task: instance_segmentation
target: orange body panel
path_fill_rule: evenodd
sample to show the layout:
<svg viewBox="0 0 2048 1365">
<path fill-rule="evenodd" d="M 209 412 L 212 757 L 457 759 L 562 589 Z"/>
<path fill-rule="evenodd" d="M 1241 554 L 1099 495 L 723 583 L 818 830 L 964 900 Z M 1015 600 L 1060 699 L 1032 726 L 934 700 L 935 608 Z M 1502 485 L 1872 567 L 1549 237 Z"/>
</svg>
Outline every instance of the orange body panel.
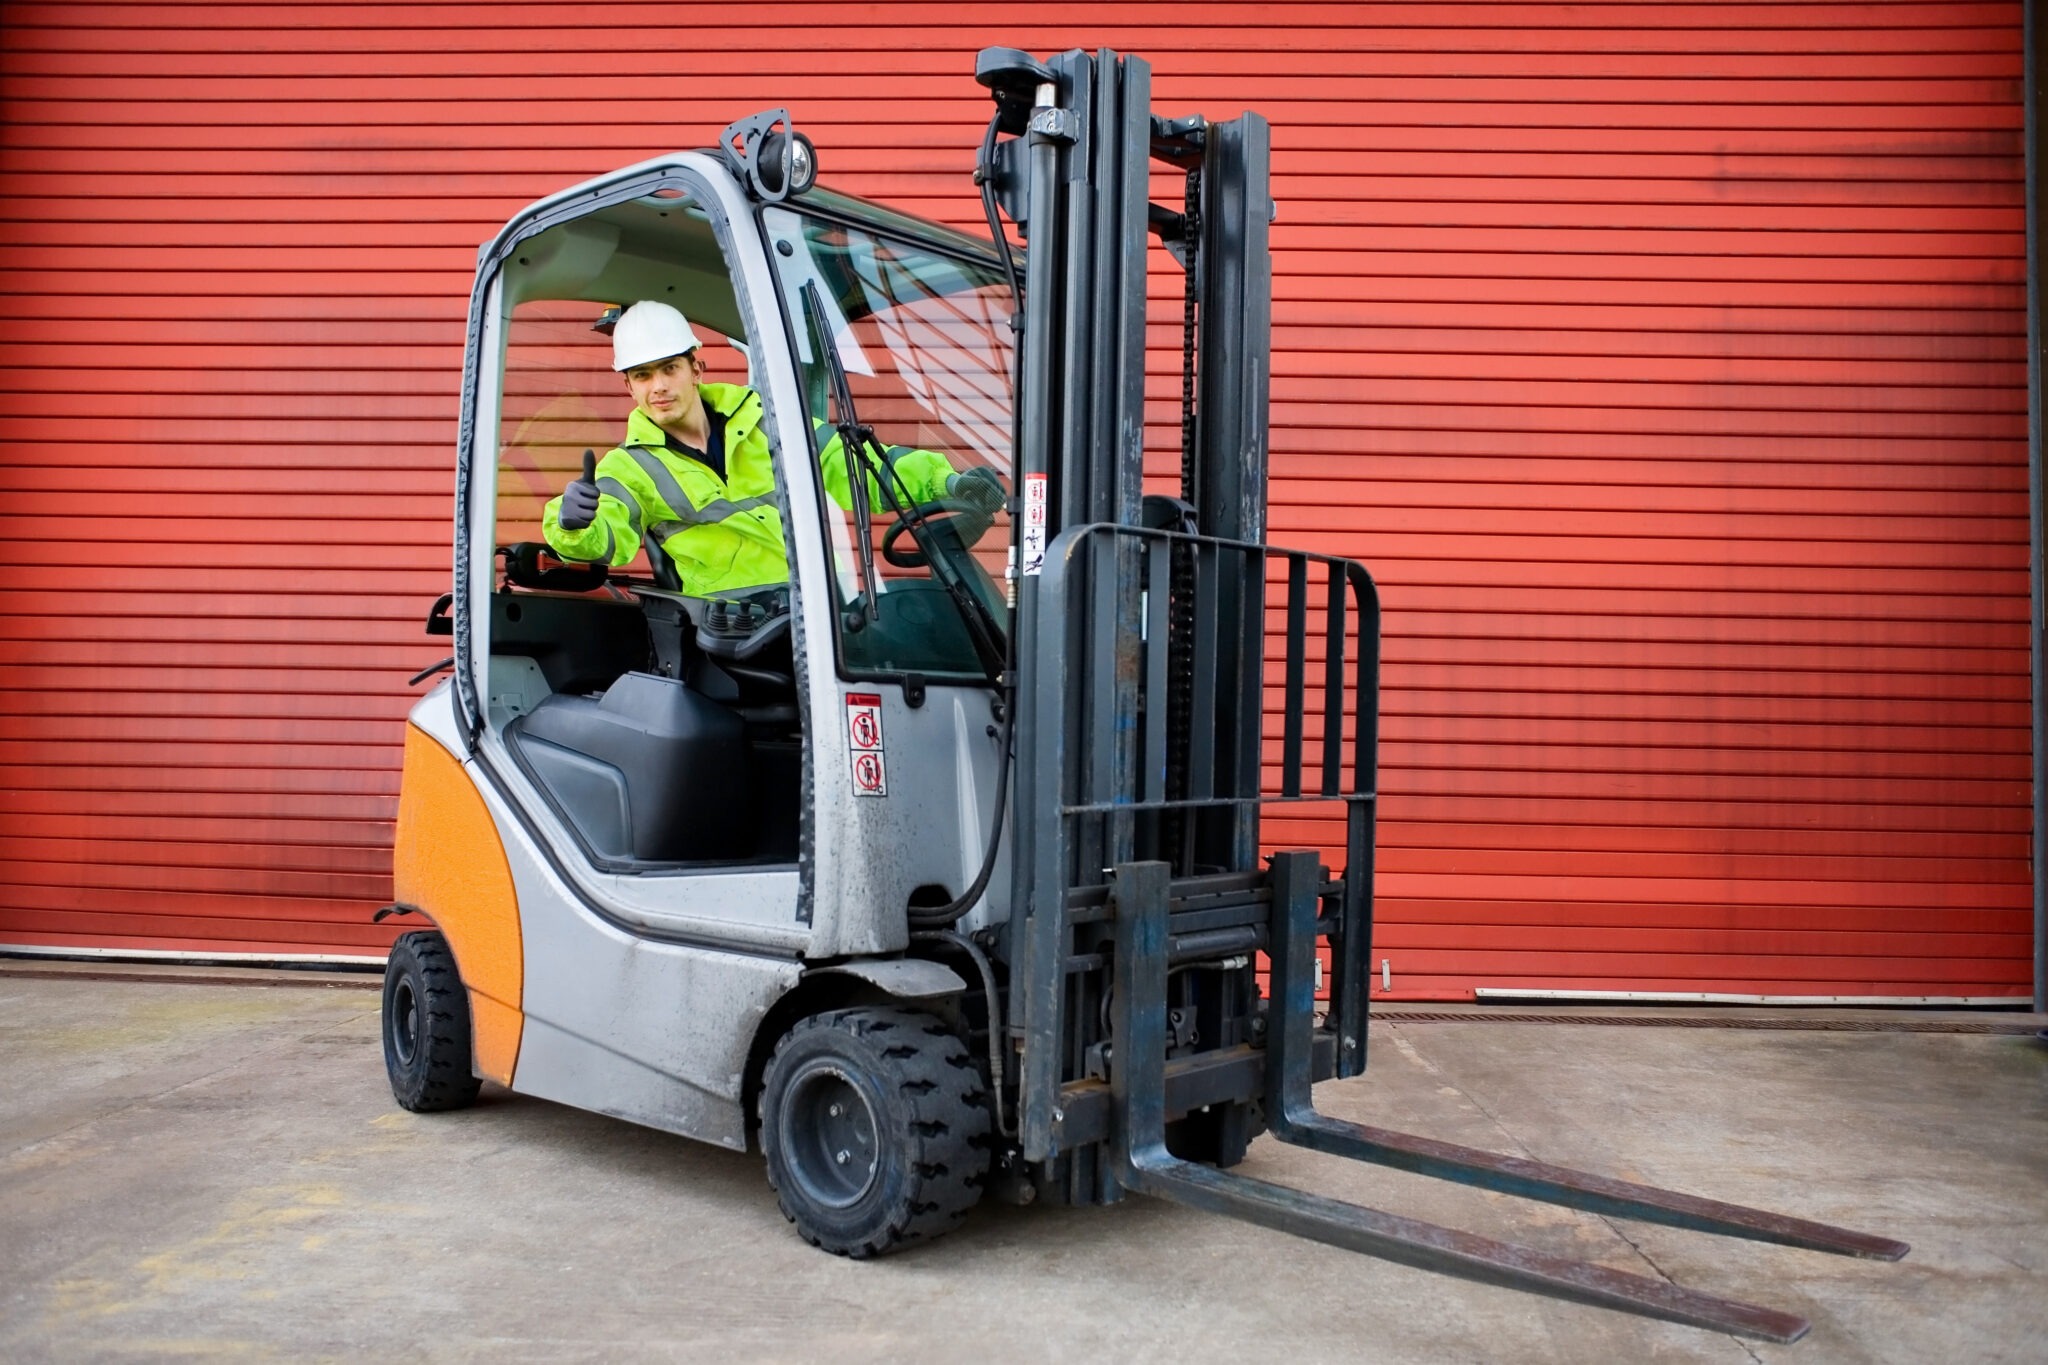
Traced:
<svg viewBox="0 0 2048 1365">
<path fill-rule="evenodd" d="M 435 922 L 449 942 L 471 1000 L 476 1071 L 483 1077 L 509 1085 L 515 1071 L 522 1031 L 523 949 L 516 894 L 501 842 L 487 808 L 457 759 L 417 726 L 407 726 L 393 866 L 396 900 L 421 908 Z"/>
</svg>

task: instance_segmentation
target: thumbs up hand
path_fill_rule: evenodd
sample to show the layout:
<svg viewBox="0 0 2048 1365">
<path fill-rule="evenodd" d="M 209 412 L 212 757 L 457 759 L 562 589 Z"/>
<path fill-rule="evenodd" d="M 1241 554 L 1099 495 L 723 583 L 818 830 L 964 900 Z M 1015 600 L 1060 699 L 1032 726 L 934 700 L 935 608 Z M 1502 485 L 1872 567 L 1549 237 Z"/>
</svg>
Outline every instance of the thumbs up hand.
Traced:
<svg viewBox="0 0 2048 1365">
<path fill-rule="evenodd" d="M 594 522 L 598 508 L 600 495 L 596 483 L 594 450 L 585 449 L 581 477 L 567 485 L 562 496 L 559 514 L 559 524 L 562 529 L 572 531 L 585 529 Z"/>
</svg>

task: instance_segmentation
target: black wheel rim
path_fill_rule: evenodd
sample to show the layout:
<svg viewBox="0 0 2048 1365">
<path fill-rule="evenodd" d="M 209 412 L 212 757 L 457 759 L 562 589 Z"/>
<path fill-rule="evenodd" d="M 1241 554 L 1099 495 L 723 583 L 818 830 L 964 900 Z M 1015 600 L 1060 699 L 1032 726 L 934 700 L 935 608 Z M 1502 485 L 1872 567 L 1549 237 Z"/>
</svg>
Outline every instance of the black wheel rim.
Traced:
<svg viewBox="0 0 2048 1365">
<path fill-rule="evenodd" d="M 417 1055 L 419 1031 L 419 998 L 410 980 L 401 978 L 394 987 L 387 1023 L 389 1038 L 394 1055 L 402 1066 L 410 1067 Z"/>
<path fill-rule="evenodd" d="M 877 1123 L 865 1093 L 841 1070 L 821 1064 L 798 1075 L 784 1095 L 781 1130 L 790 1174 L 806 1198 L 823 1207 L 846 1208 L 858 1202 L 874 1184 L 878 1169 Z"/>
</svg>

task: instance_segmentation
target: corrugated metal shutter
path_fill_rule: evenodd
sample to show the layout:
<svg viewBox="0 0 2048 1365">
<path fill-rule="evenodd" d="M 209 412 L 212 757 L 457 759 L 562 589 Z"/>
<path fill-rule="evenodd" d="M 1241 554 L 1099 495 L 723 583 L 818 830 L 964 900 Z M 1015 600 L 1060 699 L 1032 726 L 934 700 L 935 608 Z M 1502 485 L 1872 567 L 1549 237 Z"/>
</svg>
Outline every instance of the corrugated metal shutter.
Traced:
<svg viewBox="0 0 2048 1365">
<path fill-rule="evenodd" d="M 1398 995 L 1458 994 L 1476 987 L 1955 997 L 2023 994 L 2029 938 L 2023 188 L 2018 7 L 1884 4 L 1473 9 L 1457 56 L 1375 54 L 1359 127 L 1281 130 L 1285 248 L 1276 379 L 1277 535 L 1312 533 L 1368 559 L 1383 585 L 1387 625 L 1380 941 Z"/>
<path fill-rule="evenodd" d="M 2017 4 L 1037 6 L 1024 24 L 966 19 L 958 6 L 690 5 L 11 5 L 3 58 L 7 384 L 0 466 L 12 531 L 0 545 L 0 942 L 216 952 L 376 954 L 407 674 L 437 654 L 417 622 L 447 578 L 448 506 L 462 314 L 476 244 L 536 195 L 783 103 L 818 140 L 832 182 L 973 228 L 968 172 L 987 106 L 967 76 L 979 46 L 1111 45 L 1150 57 L 1162 110 L 1267 113 L 1276 127 L 1275 535 L 1370 561 L 1388 604 L 1380 938 L 1398 996 L 1459 995 L 1486 986 L 1930 995 L 2021 994 L 2026 981 L 2027 698 L 2019 13 Z M 1173 336 L 1160 334 L 1153 438 L 1163 473 L 1176 440 Z"/>
</svg>

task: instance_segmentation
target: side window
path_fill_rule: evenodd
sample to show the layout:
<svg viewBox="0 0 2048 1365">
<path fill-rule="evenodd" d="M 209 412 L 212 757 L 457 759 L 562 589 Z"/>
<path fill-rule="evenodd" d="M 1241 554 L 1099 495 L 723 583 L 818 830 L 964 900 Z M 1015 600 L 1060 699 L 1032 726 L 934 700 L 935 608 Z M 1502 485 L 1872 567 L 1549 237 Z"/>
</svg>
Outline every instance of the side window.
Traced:
<svg viewBox="0 0 2048 1365">
<path fill-rule="evenodd" d="M 535 575 L 522 555 L 489 605 L 490 712 L 509 753 L 559 821 L 559 832 L 602 869 L 793 864 L 800 844 L 803 749 L 794 660 L 786 637 L 763 633 L 744 657 L 699 639 L 701 587 L 718 587 L 710 566 L 724 543 L 739 541 L 773 572 L 781 542 L 779 512 L 757 486 L 772 479 L 759 427 L 727 428 L 725 494 L 716 495 L 705 404 L 720 412 L 753 414 L 743 309 L 722 244 L 722 221 L 681 189 L 657 182 L 648 193 L 619 199 L 513 242 L 498 288 L 496 376 L 478 378 L 497 394 L 497 468 L 491 535 L 499 545 L 544 541 L 544 509 L 581 475 L 586 450 L 599 459 L 629 436 L 659 447 L 665 432 L 684 437 L 706 457 L 614 461 L 572 526 L 554 540 L 596 552 L 642 535 L 637 559 L 621 568 L 637 582 L 592 584 L 589 575 Z M 794 880 L 781 901 L 701 897 L 691 912 L 786 925 L 794 912 Z M 620 353 L 632 363 L 624 376 L 614 366 Z M 668 306 L 629 312 L 645 300 Z"/>
<path fill-rule="evenodd" d="M 609 340 L 591 329 L 602 308 L 579 300 L 541 299 L 516 306 L 507 333 L 501 413 L 500 458 L 496 536 L 500 544 L 541 539 L 541 508 L 580 472 L 582 450 L 592 448 L 601 454 L 619 440 L 631 402 L 611 369 Z"/>
<path fill-rule="evenodd" d="M 621 376 L 613 371 L 611 338 L 593 327 L 607 311 L 606 304 L 575 299 L 530 299 L 515 306 L 507 330 L 502 399 L 496 536 L 498 545 L 541 540 L 541 511 L 581 470 L 583 451 L 592 449 L 600 458 L 622 440 L 633 404 Z M 710 324 L 692 319 L 709 382 L 748 383 L 748 360 L 744 349 Z M 649 573 L 644 550 L 626 572 Z"/>
</svg>

